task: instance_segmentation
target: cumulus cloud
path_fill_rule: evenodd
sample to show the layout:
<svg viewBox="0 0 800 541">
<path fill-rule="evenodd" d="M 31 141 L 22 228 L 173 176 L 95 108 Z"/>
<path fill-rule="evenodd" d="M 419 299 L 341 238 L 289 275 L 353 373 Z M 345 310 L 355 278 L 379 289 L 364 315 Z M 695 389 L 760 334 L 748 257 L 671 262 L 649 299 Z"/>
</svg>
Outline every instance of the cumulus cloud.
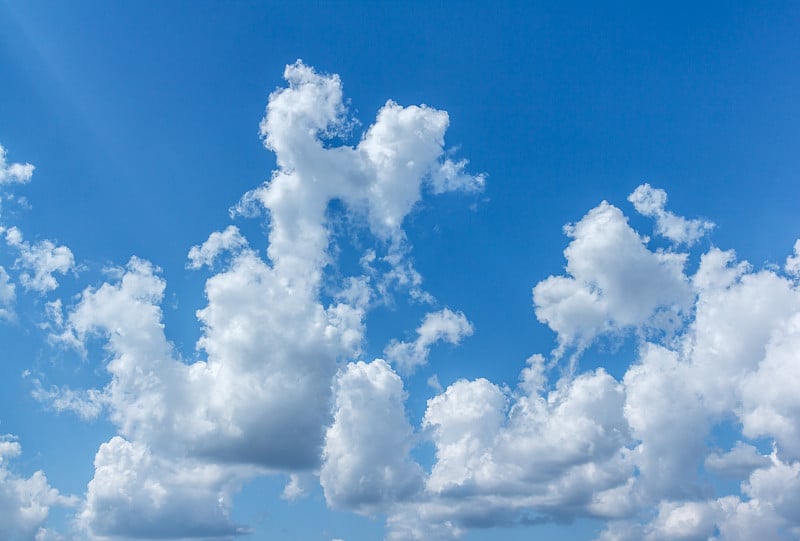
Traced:
<svg viewBox="0 0 800 541">
<path fill-rule="evenodd" d="M 608 516 L 597 500 L 626 483 L 633 471 L 624 449 L 630 438 L 623 413 L 624 394 L 622 385 L 602 370 L 586 373 L 574 379 L 562 378 L 547 392 L 543 356 L 532 356 L 522 373 L 519 388 L 514 392 L 483 379 L 458 381 L 430 400 L 423 421 L 423 430 L 436 448 L 435 462 L 425 482 L 425 490 L 412 501 L 395 505 L 388 517 L 389 539 L 450 539 L 458 537 L 470 528 L 532 524 L 554 521 L 569 521 L 578 516 Z"/>
<path fill-rule="evenodd" d="M 21 455 L 21 446 L 15 438 L 9 435 L 2 435 L 0 439 L 0 525 L 0 539 L 12 541 L 42 539 L 47 536 L 48 530 L 44 527 L 51 507 L 70 507 L 76 505 L 78 500 L 72 496 L 63 496 L 54 488 L 49 485 L 46 476 L 41 470 L 29 477 L 19 476 L 9 469 L 8 461 Z"/>
<path fill-rule="evenodd" d="M 54 408 L 92 415 L 92 404 L 103 404 L 120 434 L 98 450 L 94 475 L 80 519 L 83 529 L 99 538 L 153 537 L 163 527 L 162 537 L 230 536 L 239 531 L 227 521 L 227 506 L 215 506 L 220 494 L 228 494 L 233 486 L 222 482 L 230 472 L 223 465 L 242 467 L 250 475 L 269 470 L 297 475 L 324 467 L 326 496 L 339 506 L 356 508 L 380 493 L 385 500 L 399 499 L 422 474 L 413 462 L 397 459 L 359 489 L 352 489 L 352 475 L 365 472 L 379 455 L 367 448 L 344 457 L 337 441 L 367 442 L 367 435 L 352 428 L 361 412 L 348 405 L 360 392 L 393 409 L 405 399 L 401 381 L 384 362 L 349 366 L 331 387 L 340 366 L 360 355 L 365 329 L 365 314 L 372 295 L 400 285 L 422 299 L 421 278 L 411 264 L 402 223 L 425 192 L 479 191 L 485 179 L 465 173 L 466 160 L 454 161 L 443 146 L 448 114 L 426 106 L 403 106 L 388 100 L 356 146 L 331 146 L 328 138 L 346 133 L 353 125 L 345 109 L 339 76 L 320 74 L 298 60 L 283 73 L 289 86 L 273 91 L 260 127 L 265 146 L 275 154 L 278 166 L 269 181 L 244 195 L 233 214 L 252 215 L 258 207 L 266 211 L 269 242 L 265 259 L 258 254 L 234 225 L 210 235 L 206 241 L 189 249 L 188 268 L 210 267 L 226 252 L 220 269 L 205 282 L 206 306 L 196 313 L 203 331 L 196 347 L 202 359 L 187 363 L 166 338 L 161 307 L 166 284 L 156 265 L 135 256 L 104 285 L 86 288 L 64 312 L 54 309 L 55 341 L 89 351 L 88 343 L 99 339 L 107 352 L 109 383 L 100 390 L 39 389 L 34 391 Z M 388 269 L 383 275 L 344 276 L 332 288 L 323 279 L 335 259 L 328 209 L 333 201 L 343 203 L 348 213 L 373 237 Z M 428 340 L 456 341 L 469 325 L 464 317 L 449 312 L 425 334 Z M 291 477 L 284 494 L 289 499 L 301 496 L 300 477 Z M 185 468 L 203 473 L 198 486 Z M 412 434 L 410 427 L 387 441 Z M 378 418 L 365 418 L 371 431 Z M 399 428 L 403 416 L 391 418 Z M 134 504 L 121 506 L 123 496 Z"/>
<path fill-rule="evenodd" d="M 5 230 L 5 238 L 7 243 L 19 251 L 19 256 L 14 265 L 24 270 L 19 275 L 20 282 L 25 289 L 43 293 L 53 290 L 59 286 L 54 274 L 59 274 L 63 275 L 70 271 L 75 269 L 75 261 L 71 250 L 65 246 L 56 246 L 51 240 L 44 240 L 31 244 L 25 241 L 20 230 L 16 226 Z"/>
<path fill-rule="evenodd" d="M 568 276 L 546 279 L 533 290 L 538 315 L 558 331 L 561 344 L 578 342 L 580 337 L 619 332 L 624 326 L 655 327 L 664 321 L 653 317 L 671 299 L 676 318 L 669 322 L 669 334 L 639 332 L 636 358 L 619 381 L 601 370 L 567 374 L 549 385 L 544 357 L 531 357 L 516 392 L 485 380 L 459 381 L 429 401 L 422 432 L 436 447 L 436 458 L 421 496 L 393 507 L 387 519 L 390 539 L 454 539 L 472 527 L 566 521 L 578 516 L 593 516 L 610 520 L 598 540 L 779 539 L 782 532 L 800 532 L 800 517 L 797 513 L 798 441 L 800 410 L 794 389 L 798 389 L 797 352 L 800 348 L 800 293 L 795 282 L 772 267 L 758 271 L 731 252 L 713 248 L 703 255 L 693 276 L 684 274 L 685 255 L 646 250 L 643 238 L 631 229 L 621 212 L 604 202 L 567 230 L 573 239 L 566 251 Z M 597 325 L 567 318 L 567 308 L 546 302 L 554 287 L 563 284 L 590 299 L 581 306 L 597 308 Z M 708 449 L 712 429 L 737 419 L 740 439 L 731 449 Z M 743 480 L 739 494 L 710 497 L 709 478 Z M 747 441 L 756 439 L 771 441 L 775 451 L 768 457 Z"/>
<path fill-rule="evenodd" d="M 334 420 L 326 435 L 320 479 L 328 503 L 333 507 L 369 512 L 387 504 L 400 502 L 415 494 L 422 486 L 422 468 L 408 457 L 414 443 L 413 430 L 406 417 L 404 407 L 406 396 L 402 381 L 382 359 L 369 363 L 360 362 L 348 364 L 339 374 L 336 381 Z"/>
<path fill-rule="evenodd" d="M 532 291 L 537 318 L 557 333 L 560 350 L 571 345 L 583 350 L 601 333 L 618 332 L 628 328 L 653 328 L 667 330 L 676 325 L 676 321 L 691 304 L 692 294 L 684 269 L 687 254 L 648 250 L 644 239 L 629 226 L 627 219 L 620 210 L 604 201 L 575 224 L 565 227 L 565 232 L 572 240 L 564 252 L 567 261 L 566 276 L 551 276 L 537 284 Z"/>
<path fill-rule="evenodd" d="M 232 490 L 236 489 L 237 475 L 223 467 L 195 462 L 190 460 L 172 461 L 153 455 L 147 446 L 117 436 L 100 446 L 94 461 L 95 475 L 89 484 L 85 503 L 77 517 L 77 526 L 97 539 L 141 539 L 222 538 L 247 533 L 248 530 L 232 523 L 229 516 Z"/>
<path fill-rule="evenodd" d="M 19 183 L 28 183 L 33 176 L 34 166 L 28 163 L 24 164 L 16 163 L 8 163 L 6 158 L 7 150 L 0 144 L 0 186 L 4 184 Z"/>
<path fill-rule="evenodd" d="M 10 277 L 4 267 L 0 266 L 0 320 L 5 320 L 9 321 L 15 319 L 15 314 L 13 309 L 13 305 L 16 297 L 15 286 L 11 281 Z"/>
<path fill-rule="evenodd" d="M 237 227 L 230 225 L 224 231 L 212 233 L 206 241 L 198 246 L 193 246 L 190 250 L 188 254 L 189 263 L 187 264 L 188 268 L 197 269 L 203 266 L 211 266 L 216 258 L 222 253 L 228 251 L 235 251 L 247 246 L 247 241 L 240 233 Z"/>
<path fill-rule="evenodd" d="M 647 182 L 639 186 L 629 195 L 628 200 L 632 203 L 637 212 L 645 216 L 651 217 L 656 220 L 656 233 L 676 243 L 690 245 L 695 243 L 714 227 L 713 222 L 697 219 L 690 220 L 665 210 L 667 195 L 664 190 L 651 187 Z"/>
<path fill-rule="evenodd" d="M 397 366 L 402 372 L 412 372 L 416 367 L 426 364 L 431 346 L 440 341 L 457 344 L 464 338 L 473 334 L 473 326 L 462 312 L 454 312 L 446 308 L 440 311 L 428 313 L 416 331 L 418 337 L 412 342 L 408 342 L 393 340 L 388 344 L 384 351 L 386 358 Z"/>
</svg>

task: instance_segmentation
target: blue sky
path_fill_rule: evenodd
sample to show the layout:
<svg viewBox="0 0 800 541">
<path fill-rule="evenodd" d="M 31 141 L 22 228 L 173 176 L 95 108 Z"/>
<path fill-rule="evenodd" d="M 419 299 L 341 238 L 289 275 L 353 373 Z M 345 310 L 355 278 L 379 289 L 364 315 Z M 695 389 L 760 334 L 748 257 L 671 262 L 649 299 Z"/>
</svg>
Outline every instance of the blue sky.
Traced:
<svg viewBox="0 0 800 541">
<path fill-rule="evenodd" d="M 800 534 L 800 285 L 798 197 L 800 94 L 800 9 L 791 3 L 707 4 L 561 3 L 557 6 L 423 3 L 389 6 L 356 3 L 81 3 L 1 2 L 0 7 L 0 524 L 0 540 L 249 539 L 334 540 L 567 539 L 571 540 L 794 539 Z"/>
</svg>

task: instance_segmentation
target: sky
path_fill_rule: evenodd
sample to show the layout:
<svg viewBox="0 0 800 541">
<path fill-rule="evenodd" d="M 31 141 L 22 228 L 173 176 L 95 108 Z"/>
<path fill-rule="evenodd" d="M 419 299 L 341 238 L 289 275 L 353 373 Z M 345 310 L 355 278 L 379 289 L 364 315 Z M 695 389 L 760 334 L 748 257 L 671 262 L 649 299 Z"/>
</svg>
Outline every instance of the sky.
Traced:
<svg viewBox="0 0 800 541">
<path fill-rule="evenodd" d="M 784 540 L 800 538 L 800 134 L 800 6 L 790 2 L 682 3 L 276 2 L 1 2 L 0 23 L 0 541 L 251 540 L 311 541 L 561 539 L 569 541 Z"/>
</svg>

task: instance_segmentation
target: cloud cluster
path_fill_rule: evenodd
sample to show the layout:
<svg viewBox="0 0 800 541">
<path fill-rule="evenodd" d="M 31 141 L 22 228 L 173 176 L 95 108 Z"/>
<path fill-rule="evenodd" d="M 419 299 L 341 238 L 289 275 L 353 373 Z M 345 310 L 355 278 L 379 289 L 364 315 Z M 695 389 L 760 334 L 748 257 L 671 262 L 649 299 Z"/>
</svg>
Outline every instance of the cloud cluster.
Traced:
<svg viewBox="0 0 800 541">
<path fill-rule="evenodd" d="M 298 61 L 283 72 L 287 85 L 270 94 L 260 136 L 279 164 L 268 181 L 245 194 L 233 210 L 233 216 L 265 214 L 269 243 L 264 257 L 233 224 L 189 250 L 187 267 L 209 273 L 205 286 L 206 305 L 196 313 L 201 330 L 196 360 L 184 359 L 166 337 L 162 307 L 167 283 L 157 265 L 134 256 L 103 284 L 86 288 L 69 303 L 48 302 L 54 341 L 90 353 L 100 343 L 109 382 L 100 389 L 45 388 L 34 379 L 34 396 L 59 411 L 71 410 L 88 419 L 106 413 L 118 432 L 99 448 L 75 525 L 86 539 L 229 539 L 249 531 L 231 519 L 231 498 L 242 483 L 256 475 L 280 472 L 290 476 L 282 497 L 296 500 L 317 477 L 330 508 L 386 516 L 387 538 L 393 541 L 455 539 L 474 527 L 524 526 L 594 517 L 607 523 L 597 541 L 704 539 L 720 541 L 800 535 L 800 290 L 800 240 L 781 268 L 756 269 L 729 250 L 688 251 L 713 225 L 666 211 L 667 192 L 643 183 L 628 198 L 637 212 L 654 219 L 656 232 L 672 242 L 659 249 L 630 225 L 623 210 L 603 201 L 568 227 L 564 274 L 548 276 L 532 287 L 536 318 L 556 334 L 556 347 L 551 356 L 531 355 L 513 386 L 484 379 L 458 380 L 429 399 L 419 424 L 406 413 L 407 389 L 402 376 L 425 364 L 434 343 L 457 344 L 475 331 L 466 314 L 443 308 L 427 313 L 411 341 L 390 340 L 381 359 L 361 361 L 368 309 L 392 288 L 433 304 L 410 260 L 403 222 L 425 194 L 481 190 L 485 178 L 465 172 L 466 162 L 452 160 L 444 145 L 448 114 L 426 106 L 402 106 L 388 100 L 355 145 L 339 144 L 353 129 L 338 76 L 321 74 Z M 39 472 L 28 479 L 10 473 L 3 458 L 19 454 L 17 442 L 0 439 L 0 516 L 26 539 L 41 534 L 49 506 L 76 503 L 59 495 Z M 72 252 L 49 241 L 28 244 L 15 227 L 3 229 L 7 243 L 18 251 L 17 279 L 24 289 L 48 294 L 58 285 L 55 276 L 76 269 Z M 369 241 L 356 275 L 343 275 L 337 267 L 333 207 L 347 215 Z M 580 369 L 580 360 L 604 335 L 636 341 L 635 353 L 620 353 L 624 372 L 618 379 L 602 368 Z M 0 267 L 0 318 L 12 319 L 16 279 Z M 33 166 L 7 165 L 0 146 L 0 182 L 26 182 Z M 429 464 L 417 459 L 421 443 L 433 451 Z M 714 492 L 732 481 L 740 490 Z M 715 429 L 732 436 L 715 442 Z M 559 364 L 570 350 L 569 367 Z"/>
<path fill-rule="evenodd" d="M 28 163 L 24 164 L 16 163 L 8 163 L 6 158 L 7 154 L 7 149 L 0 144 L 0 185 L 16 183 L 25 183 L 29 182 L 33 174 L 34 166 Z"/>
<path fill-rule="evenodd" d="M 19 255 L 14 266 L 22 269 L 19 279 L 24 288 L 42 293 L 54 290 L 59 286 L 54 274 L 59 274 L 63 275 L 76 268 L 73 254 L 67 246 L 56 246 L 51 240 L 43 240 L 33 244 L 26 242 L 23 238 L 22 232 L 16 227 L 12 227 L 4 231 L 7 244 L 17 250 Z M 0 228 L 0 234 L 4 230 Z"/>
<path fill-rule="evenodd" d="M 558 333 L 559 343 L 583 347 L 602 334 L 632 332 L 639 344 L 637 354 L 619 381 L 601 369 L 581 371 L 576 368 L 551 381 L 545 357 L 531 356 L 515 390 L 485 380 L 460 380 L 429 400 L 418 434 L 435 446 L 435 459 L 419 490 L 390 502 L 383 497 L 349 506 L 354 511 L 380 505 L 386 512 L 390 540 L 455 539 L 471 528 L 563 522 L 586 516 L 608 521 L 598 540 L 646 540 L 780 538 L 782 532 L 800 533 L 800 515 L 796 512 L 800 489 L 800 400 L 792 390 L 800 386 L 800 292 L 791 270 L 792 255 L 783 275 L 775 268 L 756 270 L 730 252 L 711 247 L 692 274 L 686 272 L 687 253 L 648 250 L 645 239 L 631 229 L 621 211 L 604 202 L 565 231 L 573 239 L 565 252 L 568 276 L 547 278 L 533 289 L 538 315 Z M 722 448 L 708 444 L 717 426 L 734 432 L 734 444 Z M 560 283 L 583 297 L 578 301 L 548 302 Z M 741 482 L 739 493 L 714 495 L 714 485 L 727 479 Z M 384 417 L 405 419 L 402 401 L 380 406 Z M 587 324 L 573 316 L 594 309 L 599 324 Z M 349 500 L 340 492 L 328 499 L 340 507 Z M 360 445 L 376 449 L 377 443 L 363 437 Z M 674 317 L 657 317 L 660 311 L 670 311 Z M 759 450 L 766 440 L 772 451 Z M 392 462 L 406 464 L 395 454 Z"/>
<path fill-rule="evenodd" d="M 212 267 L 220 259 L 222 267 L 208 278 L 205 289 L 207 305 L 196 313 L 203 332 L 197 344 L 202 359 L 188 364 L 165 337 L 161 306 L 166 285 L 156 265 L 136 257 L 114 272 L 115 278 L 97 287 L 87 287 L 54 323 L 56 341 L 87 351 L 89 342 L 99 340 L 107 352 L 108 386 L 97 390 L 35 389 L 36 394 L 56 409 L 70 409 L 90 417 L 102 406 L 120 433 L 100 448 L 79 521 L 86 534 L 101 538 L 162 536 L 180 538 L 232 535 L 240 530 L 229 522 L 226 505 L 219 504 L 240 480 L 267 471 L 303 472 L 319 468 L 323 454 L 325 491 L 349 504 L 359 498 L 336 491 L 377 455 L 343 455 L 341 444 L 370 437 L 341 427 L 359 425 L 358 413 L 346 397 L 377 384 L 374 399 L 400 405 L 405 398 L 399 378 L 377 360 L 360 376 L 352 365 L 335 377 L 343 362 L 358 358 L 363 341 L 366 311 L 371 297 L 393 280 L 400 283 L 415 272 L 408 261 L 403 222 L 426 189 L 433 193 L 455 190 L 478 191 L 484 178 L 465 173 L 465 161 L 454 162 L 445 151 L 444 134 L 449 122 L 446 113 L 426 106 L 403 107 L 389 100 L 356 146 L 331 146 L 326 140 L 349 129 L 339 76 L 319 74 L 299 61 L 284 71 L 288 86 L 272 92 L 260 130 L 266 147 L 276 154 L 278 168 L 267 183 L 245 194 L 235 210 L 239 214 L 253 214 L 259 207 L 266 212 L 270 239 L 265 260 L 232 225 L 188 251 L 188 268 Z M 370 273 L 342 278 L 330 301 L 323 301 L 323 277 L 334 260 L 328 210 L 333 201 L 341 202 L 374 238 L 393 279 Z M 384 491 L 387 501 L 415 487 L 401 488 L 411 470 L 420 475 L 419 467 L 403 459 L 363 486 L 364 502 Z M 470 328 L 464 316 L 445 311 L 425 336 L 429 343 L 441 339 L 455 341 Z M 46 246 L 27 246 L 19 237 L 20 252 L 46 252 Z M 297 483 L 287 489 L 287 498 L 296 497 L 302 491 Z M 47 288 L 46 276 L 28 282 Z M 410 442 L 396 451 L 408 451 Z"/>
</svg>

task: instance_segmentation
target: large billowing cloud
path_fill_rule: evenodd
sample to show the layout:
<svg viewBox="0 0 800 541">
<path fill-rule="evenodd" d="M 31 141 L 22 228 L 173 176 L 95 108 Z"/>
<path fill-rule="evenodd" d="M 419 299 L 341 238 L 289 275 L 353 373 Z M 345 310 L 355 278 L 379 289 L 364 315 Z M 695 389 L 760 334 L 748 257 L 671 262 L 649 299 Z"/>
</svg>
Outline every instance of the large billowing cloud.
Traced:
<svg viewBox="0 0 800 541">
<path fill-rule="evenodd" d="M 361 385 L 350 367 L 338 378 L 336 397 L 331 387 L 341 363 L 358 357 L 363 341 L 366 311 L 373 295 L 383 292 L 392 279 L 403 286 L 403 276 L 412 276 L 410 286 L 418 286 L 407 253 L 403 222 L 425 191 L 481 190 L 484 178 L 464 173 L 465 162 L 455 162 L 445 154 L 444 135 L 448 125 L 447 113 L 424 106 L 403 107 L 389 100 L 356 146 L 330 146 L 324 139 L 349 129 L 339 77 L 320 74 L 299 62 L 285 68 L 287 87 L 272 92 L 260 130 L 267 148 L 276 154 L 278 168 L 267 183 L 245 194 L 233 213 L 250 215 L 265 210 L 269 232 L 268 259 L 259 256 L 235 226 L 211 234 L 208 240 L 190 250 L 188 267 L 197 269 L 223 261 L 221 269 L 206 281 L 207 305 L 196 313 L 203 330 L 197 346 L 204 359 L 186 364 L 165 336 L 161 307 L 166 284 L 155 264 L 135 257 L 114 272 L 116 278 L 100 286 L 87 288 L 67 311 L 55 339 L 82 348 L 98 337 L 110 356 L 106 368 L 112 379 L 100 394 L 54 389 L 38 395 L 59 403 L 79 412 L 105 407 L 121 434 L 102 446 L 95 460 L 95 472 L 80 519 L 83 530 L 99 537 L 170 537 L 224 536 L 235 532 L 216 496 L 232 489 L 226 466 L 241 465 L 244 477 L 268 470 L 298 472 L 319 468 L 324 446 L 326 488 L 349 505 L 354 501 L 337 488 L 359 469 L 369 468 L 374 455 L 355 453 L 349 466 L 336 442 L 368 437 L 341 429 L 360 413 L 348 405 L 347 393 Z M 380 276 L 373 266 L 366 275 L 343 277 L 334 289 L 321 292 L 327 267 L 333 263 L 328 209 L 332 201 L 340 201 L 374 238 L 389 278 Z M 419 467 L 401 458 L 396 471 L 363 487 L 367 500 L 380 491 L 388 501 L 414 488 L 407 472 L 421 473 Z M 402 383 L 384 364 L 372 363 L 363 386 L 378 385 L 376 400 L 403 403 Z M 466 334 L 466 318 L 456 317 L 456 335 Z M 151 485 L 157 481 L 164 503 L 155 503 Z M 447 328 L 430 339 L 457 340 Z M 136 505 L 120 507 L 120 493 Z M 372 430 L 370 418 L 362 431 Z M 179 503 L 193 494 L 191 502 Z"/>
<path fill-rule="evenodd" d="M 51 240 L 44 240 L 31 244 L 24 240 L 21 231 L 16 227 L 12 227 L 4 231 L 7 244 L 18 250 L 19 256 L 16 261 L 15 266 L 23 269 L 18 278 L 25 289 L 32 290 L 43 293 L 56 289 L 59 286 L 54 274 L 65 274 L 74 269 L 75 265 L 74 257 L 70 249 L 65 246 L 56 246 Z M 0 234 L 4 229 L 0 227 Z"/>
<path fill-rule="evenodd" d="M 337 377 L 333 425 L 327 431 L 320 479 L 328 502 L 334 507 L 368 512 L 377 506 L 399 502 L 415 494 L 422 486 L 422 468 L 408 458 L 414 443 L 413 430 L 406 417 L 403 406 L 406 396 L 401 378 L 382 360 L 378 359 L 369 364 L 362 362 L 348 364 Z"/>
</svg>

